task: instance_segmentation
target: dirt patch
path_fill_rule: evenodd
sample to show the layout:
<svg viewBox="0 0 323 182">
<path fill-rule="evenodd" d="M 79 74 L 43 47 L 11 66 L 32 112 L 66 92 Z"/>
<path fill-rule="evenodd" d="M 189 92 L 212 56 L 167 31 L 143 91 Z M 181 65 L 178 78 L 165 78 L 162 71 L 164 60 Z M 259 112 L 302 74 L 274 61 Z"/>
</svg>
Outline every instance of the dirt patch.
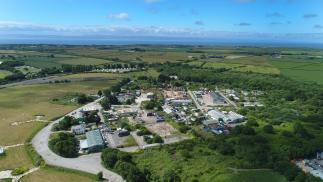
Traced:
<svg viewBox="0 0 323 182">
<path fill-rule="evenodd" d="M 160 136 L 163 137 L 172 136 L 176 131 L 176 129 L 175 129 L 169 124 L 165 122 L 160 123 L 150 124 L 146 125 L 147 129 L 153 133 L 155 133 Z"/>
</svg>

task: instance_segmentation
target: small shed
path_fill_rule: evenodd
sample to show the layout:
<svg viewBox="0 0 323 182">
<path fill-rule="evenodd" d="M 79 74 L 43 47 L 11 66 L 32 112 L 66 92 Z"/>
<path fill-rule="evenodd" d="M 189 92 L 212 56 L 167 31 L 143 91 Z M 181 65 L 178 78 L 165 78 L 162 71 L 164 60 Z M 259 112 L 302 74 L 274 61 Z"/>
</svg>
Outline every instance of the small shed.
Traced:
<svg viewBox="0 0 323 182">
<path fill-rule="evenodd" d="M 79 124 L 81 125 L 76 125 L 71 127 L 71 131 L 76 135 L 80 135 L 85 134 L 86 130 L 86 125 L 84 124 Z"/>
<path fill-rule="evenodd" d="M 0 146 L 0 155 L 3 155 L 5 153 L 5 149 L 4 148 Z"/>
</svg>

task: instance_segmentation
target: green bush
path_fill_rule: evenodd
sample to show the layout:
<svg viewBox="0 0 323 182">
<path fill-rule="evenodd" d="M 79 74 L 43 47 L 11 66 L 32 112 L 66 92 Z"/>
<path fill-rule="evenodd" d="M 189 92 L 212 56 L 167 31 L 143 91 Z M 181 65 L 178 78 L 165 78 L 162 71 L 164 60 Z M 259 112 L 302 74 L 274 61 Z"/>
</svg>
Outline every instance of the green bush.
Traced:
<svg viewBox="0 0 323 182">
<path fill-rule="evenodd" d="M 134 165 L 134 164 L 122 161 L 118 161 L 115 166 L 115 170 L 128 182 L 146 182 L 147 180 L 145 176 L 140 170 L 139 168 Z"/>
<path fill-rule="evenodd" d="M 152 133 L 146 128 L 144 127 L 141 127 L 137 133 L 138 136 L 149 135 Z"/>
<path fill-rule="evenodd" d="M 78 142 L 74 135 L 70 133 L 58 133 L 58 135 L 53 138 L 49 141 L 49 148 L 54 152 L 59 155 L 63 157 L 71 158 L 76 157 L 78 156 L 78 152 L 77 145 L 78 147 Z"/>
<path fill-rule="evenodd" d="M 14 176 L 17 176 L 23 174 L 29 170 L 29 168 L 25 167 L 18 167 L 20 168 L 16 168 L 10 173 Z"/>
<path fill-rule="evenodd" d="M 274 129 L 272 125 L 265 125 L 263 128 L 264 132 L 266 133 L 273 134 L 274 133 Z"/>
<path fill-rule="evenodd" d="M 98 173 L 97 173 L 96 177 L 98 178 L 96 179 L 100 181 L 103 180 L 103 172 L 102 171 Z"/>
<path fill-rule="evenodd" d="M 188 130 L 189 131 L 191 128 L 188 126 L 183 124 L 179 126 L 179 131 L 182 133 L 186 134 Z"/>
<path fill-rule="evenodd" d="M 108 148 L 109 149 L 104 149 L 101 155 L 102 162 L 105 167 L 108 168 L 113 168 L 117 162 L 118 160 L 118 152 L 120 152 L 116 149 L 112 149 Z"/>
</svg>

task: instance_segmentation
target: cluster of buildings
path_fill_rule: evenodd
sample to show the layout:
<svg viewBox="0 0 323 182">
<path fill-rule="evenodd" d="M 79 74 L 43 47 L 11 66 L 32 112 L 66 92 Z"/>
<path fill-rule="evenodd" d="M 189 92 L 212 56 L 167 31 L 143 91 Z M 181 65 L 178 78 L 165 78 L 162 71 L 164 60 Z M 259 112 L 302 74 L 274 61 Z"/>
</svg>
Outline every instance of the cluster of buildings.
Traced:
<svg viewBox="0 0 323 182">
<path fill-rule="evenodd" d="M 115 69 L 96 69 L 91 72 L 97 72 L 112 73 L 124 73 L 128 72 L 135 71 L 138 69 L 136 68 L 119 68 Z"/>
<path fill-rule="evenodd" d="M 229 129 L 238 125 L 245 123 L 246 117 L 233 111 L 233 110 L 237 108 L 236 102 L 240 102 L 241 98 L 239 96 L 234 90 L 228 89 L 213 91 L 211 91 L 205 88 L 202 88 L 197 91 L 190 92 L 197 106 L 197 108 L 201 110 L 202 115 L 206 117 L 202 119 L 203 129 L 206 131 L 210 131 L 216 134 L 225 134 L 229 133 Z"/>
<path fill-rule="evenodd" d="M 165 102 L 167 105 L 171 105 L 175 107 L 178 106 L 189 105 L 193 102 L 192 101 L 189 97 L 187 92 L 186 92 L 184 88 L 180 87 L 175 87 L 164 91 L 163 95 L 164 93 Z"/>
<path fill-rule="evenodd" d="M 143 93 L 139 90 L 134 92 L 130 92 L 125 90 L 115 95 L 120 103 L 127 103 L 128 100 L 135 100 L 136 104 L 119 106 L 113 105 L 109 111 L 103 111 L 102 107 L 98 104 L 94 104 L 86 107 L 71 115 L 77 119 L 82 119 L 87 112 L 97 111 L 101 121 L 99 126 L 89 128 L 91 125 L 83 123 L 71 127 L 71 131 L 80 138 L 80 152 L 96 152 L 101 150 L 112 142 L 116 144 L 111 146 L 119 146 L 117 140 L 123 140 L 117 137 L 127 136 L 131 133 L 127 130 L 119 128 L 115 131 L 104 122 L 113 123 L 119 121 L 119 118 L 124 117 L 133 118 L 129 120 L 135 124 L 141 123 L 158 133 L 161 127 L 167 128 L 167 133 L 172 130 L 164 124 L 165 118 L 157 112 L 153 111 L 145 111 L 140 108 L 141 102 L 150 100 L 154 97 L 155 93 Z M 232 102 L 227 98 L 229 97 L 235 101 L 239 101 L 240 99 L 238 95 L 232 90 L 225 90 L 224 93 L 220 91 L 210 91 L 206 89 L 201 89 L 197 91 L 190 92 L 181 87 L 171 87 L 162 91 L 164 99 L 163 111 L 174 119 L 175 121 L 187 124 L 191 124 L 196 121 L 202 122 L 202 127 L 205 131 L 209 131 L 218 134 L 224 134 L 229 133 L 229 128 L 242 123 L 247 119 L 244 116 L 233 111 L 220 111 L 220 107 L 232 106 Z"/>
<path fill-rule="evenodd" d="M 126 103 L 125 102 L 134 100 L 136 96 L 134 93 L 130 92 L 121 92 L 117 94 L 116 95 L 117 100 L 118 98 L 118 102 L 122 103 Z"/>
<path fill-rule="evenodd" d="M 227 97 L 237 103 L 240 103 L 241 106 L 246 107 L 263 107 L 264 105 L 260 102 L 259 101 L 259 97 L 263 95 L 264 93 L 264 92 L 256 90 L 250 91 L 240 90 L 242 91 L 238 92 L 232 89 L 224 89 L 222 93 Z"/>
<path fill-rule="evenodd" d="M 227 112 L 225 111 L 220 111 L 217 109 L 211 109 L 213 110 L 209 110 L 207 114 L 209 118 L 203 121 L 204 129 L 208 131 L 210 131 L 216 134 L 220 134 L 225 133 L 225 134 L 229 133 L 229 132 L 228 128 L 233 127 L 238 124 L 239 124 L 243 123 L 246 119 L 245 116 L 244 116 L 232 111 Z"/>
<path fill-rule="evenodd" d="M 314 176 L 321 178 L 323 181 L 323 152 L 318 152 L 316 158 L 312 159 L 306 159 L 296 162 L 296 165 L 301 168 L 304 172 L 309 173 L 310 173 Z"/>
<path fill-rule="evenodd" d="M 229 104 L 228 99 L 224 96 L 218 91 L 210 91 L 207 89 L 201 89 L 197 91 L 193 91 L 193 94 L 199 105 L 204 106 L 229 106 Z"/>
<path fill-rule="evenodd" d="M 165 102 L 163 108 L 164 112 L 171 116 L 172 116 L 172 118 L 178 122 L 185 122 L 185 123 L 189 122 L 190 118 L 189 111 L 190 113 L 189 108 L 192 104 L 192 101 L 187 93 L 184 88 L 179 87 L 176 87 L 165 90 L 163 93 L 165 100 Z"/>
</svg>

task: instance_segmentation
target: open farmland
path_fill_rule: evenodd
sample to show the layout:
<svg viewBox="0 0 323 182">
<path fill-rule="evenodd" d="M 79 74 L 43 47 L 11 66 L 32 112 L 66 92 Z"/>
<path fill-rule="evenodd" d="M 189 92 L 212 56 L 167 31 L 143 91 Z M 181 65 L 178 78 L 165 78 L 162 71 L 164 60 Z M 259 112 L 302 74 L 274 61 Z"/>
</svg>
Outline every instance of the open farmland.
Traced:
<svg viewBox="0 0 323 182">
<path fill-rule="evenodd" d="M 285 60 L 280 61 L 274 60 L 276 61 L 271 61 L 270 63 L 281 71 L 281 75 L 282 74 L 295 80 L 309 82 L 315 82 L 321 84 L 323 84 L 323 60 L 322 62 L 318 62 L 308 61 L 309 62 L 301 61 L 303 62 L 297 61 L 283 61 Z"/>
<path fill-rule="evenodd" d="M 59 67 L 64 64 L 77 65 L 98 65 L 108 63 L 110 63 L 110 61 L 101 59 L 89 58 L 84 57 L 64 56 L 59 56 L 57 57 L 31 57 L 23 58 L 22 61 L 27 65 L 39 68 L 46 68 L 55 67 Z"/>
</svg>

